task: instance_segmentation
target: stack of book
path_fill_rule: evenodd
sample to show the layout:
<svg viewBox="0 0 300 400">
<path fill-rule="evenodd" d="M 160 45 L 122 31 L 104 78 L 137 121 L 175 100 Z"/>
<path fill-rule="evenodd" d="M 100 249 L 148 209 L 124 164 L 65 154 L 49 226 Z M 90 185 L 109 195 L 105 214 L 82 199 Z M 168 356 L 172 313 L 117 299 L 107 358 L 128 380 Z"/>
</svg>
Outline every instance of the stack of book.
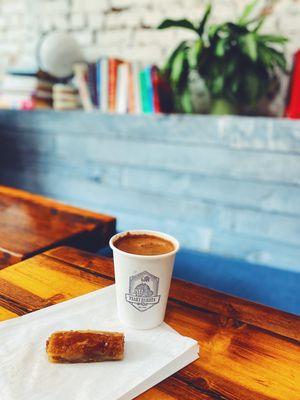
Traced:
<svg viewBox="0 0 300 400">
<path fill-rule="evenodd" d="M 168 84 L 163 79 L 160 75 L 157 67 L 151 65 L 143 66 L 137 62 L 128 62 L 115 59 L 108 59 L 104 58 L 95 63 L 89 64 L 77 64 L 74 69 L 75 75 L 75 81 L 78 87 L 83 108 L 88 111 L 95 109 L 99 109 L 102 113 L 123 113 L 145 114 L 167 112 L 171 112 L 173 108 L 172 102 L 172 98 Z"/>
<path fill-rule="evenodd" d="M 61 84 L 55 84 L 53 87 L 53 108 L 56 110 L 74 110 L 79 108 L 80 104 L 78 93 L 77 89 L 72 85 L 70 84 L 65 84 L 59 83 Z"/>
<path fill-rule="evenodd" d="M 41 71 L 12 70 L 7 72 L 2 81 L 0 87 L 0 108 L 16 109 L 29 110 L 39 108 L 51 108 L 52 104 L 52 88 L 54 83 L 53 79 Z"/>
</svg>

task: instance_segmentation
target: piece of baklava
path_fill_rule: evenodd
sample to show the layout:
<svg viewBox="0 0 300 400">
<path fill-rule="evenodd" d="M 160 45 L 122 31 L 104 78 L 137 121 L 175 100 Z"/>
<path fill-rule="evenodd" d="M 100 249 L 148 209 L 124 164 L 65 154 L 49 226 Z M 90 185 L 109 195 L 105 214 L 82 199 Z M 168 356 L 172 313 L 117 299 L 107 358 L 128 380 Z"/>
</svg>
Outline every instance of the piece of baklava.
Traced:
<svg viewBox="0 0 300 400">
<path fill-rule="evenodd" d="M 46 342 L 46 349 L 50 362 L 57 363 L 84 363 L 105 361 L 112 360 L 122 360 L 124 355 L 124 334 L 115 332 L 93 331 L 86 330 L 88 331 L 59 331 L 52 334 Z"/>
</svg>

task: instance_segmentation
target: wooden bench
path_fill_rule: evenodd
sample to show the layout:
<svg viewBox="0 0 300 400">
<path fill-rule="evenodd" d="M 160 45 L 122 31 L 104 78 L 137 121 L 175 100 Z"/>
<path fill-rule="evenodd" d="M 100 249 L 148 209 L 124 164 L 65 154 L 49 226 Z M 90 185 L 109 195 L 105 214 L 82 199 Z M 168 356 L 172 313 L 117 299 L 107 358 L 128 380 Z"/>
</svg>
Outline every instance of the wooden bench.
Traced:
<svg viewBox="0 0 300 400">
<path fill-rule="evenodd" d="M 140 396 L 144 400 L 199 400 L 211 399 L 218 400 L 300 400 L 300 318 L 296 316 L 192 284 L 175 278 L 172 282 L 166 317 L 166 321 L 180 333 L 198 340 L 201 348 L 200 359 L 175 374 Z M 28 313 L 48 306 L 95 290 L 112 284 L 114 280 L 112 260 L 68 247 L 60 247 L 14 265 L 0 271 L 0 320 L 4 320 Z"/>
<path fill-rule="evenodd" d="M 96 213 L 65 205 L 54 200 L 20 190 L 4 186 L 0 186 L 0 269 L 59 245 L 67 244 L 87 250 L 96 250 L 106 245 L 110 237 L 115 231 L 115 218 L 105 215 Z"/>
</svg>

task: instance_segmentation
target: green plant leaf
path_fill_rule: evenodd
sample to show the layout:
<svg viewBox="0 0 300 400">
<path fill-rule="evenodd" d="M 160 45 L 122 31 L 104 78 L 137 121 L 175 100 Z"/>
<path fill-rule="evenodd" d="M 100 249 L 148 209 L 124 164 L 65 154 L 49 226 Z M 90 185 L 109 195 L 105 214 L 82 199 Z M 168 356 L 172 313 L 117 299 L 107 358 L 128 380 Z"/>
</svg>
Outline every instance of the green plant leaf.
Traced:
<svg viewBox="0 0 300 400">
<path fill-rule="evenodd" d="M 181 28 L 188 29 L 194 31 L 198 33 L 198 31 L 196 27 L 189 21 L 187 19 L 183 19 L 177 20 L 165 19 L 158 27 L 158 29 L 177 28 Z"/>
<path fill-rule="evenodd" d="M 167 61 L 162 70 L 162 73 L 165 74 L 165 73 L 170 74 L 170 72 L 172 68 L 174 60 L 178 53 L 184 50 L 187 46 L 187 42 L 185 40 L 178 45 L 169 57 Z"/>
<path fill-rule="evenodd" d="M 252 21 L 256 23 L 256 25 L 254 29 L 253 28 L 253 32 L 258 32 L 262 26 L 265 21 L 266 17 L 267 16 L 262 16 L 258 18 L 254 21 Z"/>
<path fill-rule="evenodd" d="M 190 91 L 186 89 L 182 94 L 181 99 L 181 103 L 182 111 L 185 113 L 192 113 L 193 111 L 193 109 L 191 99 Z"/>
<path fill-rule="evenodd" d="M 258 62 L 262 63 L 267 70 L 271 68 L 272 70 L 273 66 L 273 62 L 272 55 L 269 51 L 269 48 L 263 44 L 260 44 L 259 42 L 258 46 L 257 51 L 258 49 Z"/>
<path fill-rule="evenodd" d="M 230 22 L 223 25 L 223 30 L 237 35 L 244 34 L 250 33 L 249 32 L 246 26 L 240 25 L 233 23 Z"/>
<path fill-rule="evenodd" d="M 251 14 L 253 11 L 258 2 L 258 0 L 253 0 L 245 7 L 243 12 L 239 19 L 238 20 L 238 24 L 242 25 L 246 25 L 249 21 L 248 19 Z"/>
<path fill-rule="evenodd" d="M 215 36 L 216 35 L 220 28 L 220 26 L 216 24 L 212 25 L 211 25 L 208 30 L 208 35 L 211 41 L 212 41 Z"/>
<path fill-rule="evenodd" d="M 197 30 L 200 37 L 202 36 L 205 30 L 205 27 L 208 19 L 211 13 L 212 9 L 212 7 L 210 3 L 206 8 L 204 15 L 201 21 L 200 22 L 199 26 Z"/>
<path fill-rule="evenodd" d="M 174 85 L 178 85 L 184 68 L 184 63 L 186 60 L 186 55 L 184 51 L 179 51 L 181 52 L 178 52 L 174 59 L 172 67 L 170 76 L 171 80 Z"/>
<path fill-rule="evenodd" d="M 248 33 L 250 34 L 244 35 L 241 39 L 241 43 L 242 49 L 245 55 L 246 55 L 254 62 L 256 62 L 257 58 L 257 50 L 256 35 L 252 33 Z"/>
<path fill-rule="evenodd" d="M 223 90 L 224 86 L 224 77 L 221 75 L 220 75 L 216 77 L 212 83 L 211 90 L 212 90 L 212 94 L 216 96 L 222 95 Z"/>
<path fill-rule="evenodd" d="M 226 38 L 220 38 L 216 44 L 215 49 L 215 55 L 218 57 L 223 57 L 225 55 L 227 47 L 228 39 Z"/>
<path fill-rule="evenodd" d="M 233 93 L 233 97 L 236 97 L 237 92 L 238 93 L 240 85 L 241 79 L 239 76 L 236 76 L 232 78 L 231 85 L 231 92 Z"/>
<path fill-rule="evenodd" d="M 285 36 L 271 35 L 259 35 L 258 37 L 258 41 L 266 43 L 273 43 L 284 44 L 288 42 L 288 38 L 284 37 Z"/>
<path fill-rule="evenodd" d="M 200 55 L 202 51 L 203 47 L 203 43 L 202 39 L 198 39 L 200 40 L 195 41 L 188 51 L 187 54 L 187 58 L 189 66 L 192 69 L 196 69 L 198 66 Z"/>
<path fill-rule="evenodd" d="M 276 65 L 284 71 L 286 71 L 287 66 L 286 61 L 284 54 L 279 51 L 276 50 L 270 47 L 269 50 L 270 54 L 272 55 L 273 63 L 274 67 Z"/>
<path fill-rule="evenodd" d="M 277 65 L 282 71 L 286 72 L 287 68 L 286 58 L 285 57 L 283 53 L 269 46 L 264 44 L 260 44 L 258 48 L 259 61 L 263 64 L 264 64 L 267 69 L 274 69 Z"/>
</svg>

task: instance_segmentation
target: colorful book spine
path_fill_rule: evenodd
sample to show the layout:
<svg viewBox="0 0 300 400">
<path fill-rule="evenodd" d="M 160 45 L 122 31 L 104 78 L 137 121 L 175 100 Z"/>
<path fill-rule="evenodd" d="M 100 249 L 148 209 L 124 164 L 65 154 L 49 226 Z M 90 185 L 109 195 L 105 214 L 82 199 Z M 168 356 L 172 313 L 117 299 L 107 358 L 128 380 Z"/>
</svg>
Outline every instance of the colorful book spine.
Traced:
<svg viewBox="0 0 300 400">
<path fill-rule="evenodd" d="M 109 79 L 108 96 L 109 106 L 108 108 L 109 112 L 115 112 L 116 108 L 116 97 L 117 77 L 117 73 L 118 65 L 119 65 L 121 61 L 116 59 L 110 59 L 109 62 Z"/>
<path fill-rule="evenodd" d="M 96 64 L 96 85 L 97 101 L 97 105 L 100 110 L 101 106 L 101 60 L 99 60 Z"/>
<path fill-rule="evenodd" d="M 162 110 L 161 105 L 159 89 L 160 89 L 160 78 L 159 71 L 157 67 L 153 66 L 152 69 L 152 75 L 153 95 L 153 102 L 154 112 L 157 113 L 161 113 Z"/>
<path fill-rule="evenodd" d="M 87 79 L 93 105 L 96 107 L 98 106 L 97 83 L 96 85 L 96 64 L 94 63 L 88 65 L 88 77 Z"/>
<path fill-rule="evenodd" d="M 78 63 L 80 64 L 75 64 L 74 68 L 75 80 L 76 81 L 79 92 L 80 97 L 83 108 L 87 111 L 92 111 L 94 107 L 92 102 L 91 95 L 87 81 L 87 76 L 88 68 L 86 64 L 84 64 Z"/>
<path fill-rule="evenodd" d="M 288 105 L 285 112 L 285 116 L 289 118 L 295 119 L 299 119 L 300 117 L 300 50 L 295 54 L 294 59 L 294 65 L 292 74 L 291 79 L 289 94 L 289 100 Z"/>
<path fill-rule="evenodd" d="M 132 73 L 133 87 L 134 107 L 134 113 L 137 114 L 141 114 L 142 110 L 142 105 L 141 86 L 140 77 L 141 67 L 140 63 L 136 62 L 135 62 L 133 63 L 132 64 Z"/>
<path fill-rule="evenodd" d="M 101 91 L 100 98 L 101 98 L 100 105 L 99 107 L 102 113 L 107 113 L 109 108 L 108 107 L 108 101 L 109 81 L 109 76 L 108 78 L 109 70 L 109 60 L 106 58 L 101 60 L 100 68 L 101 70 L 101 84 L 100 93 Z"/>
<path fill-rule="evenodd" d="M 128 69 L 128 113 L 130 114 L 134 114 L 135 112 L 135 98 L 134 81 L 133 70 L 133 66 L 131 63 L 127 63 Z"/>
<path fill-rule="evenodd" d="M 129 98 L 129 73 L 128 64 L 126 63 L 122 63 L 118 65 L 117 73 L 117 77 L 116 100 L 116 108 L 115 110 L 117 113 L 124 114 L 128 112 Z"/>
<path fill-rule="evenodd" d="M 147 66 L 144 70 L 145 89 L 146 91 L 146 100 L 145 113 L 149 114 L 154 112 L 154 97 L 152 79 L 152 68 L 151 66 Z"/>
<path fill-rule="evenodd" d="M 147 113 L 147 102 L 148 104 L 147 97 L 147 93 L 146 82 L 145 71 L 143 68 L 139 73 L 140 90 L 141 102 L 141 109 L 142 113 Z"/>
</svg>

